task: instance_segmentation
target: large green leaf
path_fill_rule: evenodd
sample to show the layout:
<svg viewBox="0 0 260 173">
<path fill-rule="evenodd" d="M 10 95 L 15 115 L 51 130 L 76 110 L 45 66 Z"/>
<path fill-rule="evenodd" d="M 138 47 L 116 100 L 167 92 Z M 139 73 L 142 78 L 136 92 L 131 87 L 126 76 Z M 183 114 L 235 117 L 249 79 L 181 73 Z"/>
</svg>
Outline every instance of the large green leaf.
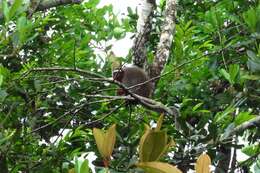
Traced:
<svg viewBox="0 0 260 173">
<path fill-rule="evenodd" d="M 142 162 L 155 161 L 159 159 L 161 157 L 165 150 L 165 146 L 166 148 L 167 146 L 168 139 L 166 131 L 161 131 L 147 130 L 145 134 L 142 137 L 140 141 L 139 149 L 139 153 L 140 161 Z"/>
<path fill-rule="evenodd" d="M 10 9 L 9 16 L 11 19 L 22 5 L 23 1 L 23 0 L 15 0 L 12 5 Z"/>
<path fill-rule="evenodd" d="M 136 165 L 136 166 L 141 168 L 144 169 L 145 173 L 182 173 L 179 169 L 174 166 L 171 165 L 167 163 L 157 162 L 141 162 L 137 164 Z"/>
</svg>

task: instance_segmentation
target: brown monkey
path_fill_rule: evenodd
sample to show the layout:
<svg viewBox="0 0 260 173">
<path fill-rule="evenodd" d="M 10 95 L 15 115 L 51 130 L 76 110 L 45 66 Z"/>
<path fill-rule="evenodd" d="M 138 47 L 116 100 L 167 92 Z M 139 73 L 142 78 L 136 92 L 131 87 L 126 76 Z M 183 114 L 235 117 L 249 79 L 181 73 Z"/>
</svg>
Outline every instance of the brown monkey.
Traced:
<svg viewBox="0 0 260 173">
<path fill-rule="evenodd" d="M 126 88 L 131 87 L 141 83 L 143 83 L 148 80 L 149 80 L 149 78 L 145 71 L 142 69 L 134 65 L 130 65 L 132 66 L 126 66 L 121 68 L 121 69 L 114 71 L 113 72 L 113 79 L 117 81 L 122 83 Z M 151 96 L 152 90 L 152 85 L 151 81 L 142 85 L 131 88 L 130 91 L 138 95 L 149 98 Z M 126 95 L 126 92 L 122 89 L 118 89 L 117 92 L 118 95 Z"/>
</svg>

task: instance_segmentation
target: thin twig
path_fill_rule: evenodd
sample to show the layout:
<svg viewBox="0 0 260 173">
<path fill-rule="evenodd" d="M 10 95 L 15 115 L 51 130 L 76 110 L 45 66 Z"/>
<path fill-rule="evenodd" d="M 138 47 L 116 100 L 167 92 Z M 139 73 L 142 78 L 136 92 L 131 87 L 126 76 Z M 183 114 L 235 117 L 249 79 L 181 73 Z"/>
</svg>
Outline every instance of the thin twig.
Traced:
<svg viewBox="0 0 260 173">
<path fill-rule="evenodd" d="M 86 126 L 91 124 L 96 123 L 103 120 L 119 109 L 121 108 L 124 103 L 121 103 L 119 106 L 111 110 L 111 111 L 100 118 L 96 120 L 89 122 L 85 124 Z"/>
<path fill-rule="evenodd" d="M 77 106 L 70 110 L 65 113 L 57 118 L 53 121 L 49 123 L 35 129 L 30 132 L 33 133 L 34 133 L 40 130 L 48 127 L 54 124 L 66 116 L 72 113 L 73 113 L 73 115 L 77 113 L 80 109 L 86 105 L 88 103 L 83 103 L 85 104 L 82 104 L 78 106 Z"/>
</svg>

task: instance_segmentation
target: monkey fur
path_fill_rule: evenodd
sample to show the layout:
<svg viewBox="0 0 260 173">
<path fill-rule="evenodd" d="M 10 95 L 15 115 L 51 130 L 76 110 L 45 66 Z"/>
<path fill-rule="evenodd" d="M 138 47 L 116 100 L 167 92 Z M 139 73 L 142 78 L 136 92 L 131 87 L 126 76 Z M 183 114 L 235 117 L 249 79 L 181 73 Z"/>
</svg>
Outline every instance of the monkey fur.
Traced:
<svg viewBox="0 0 260 173">
<path fill-rule="evenodd" d="M 113 79 L 117 81 L 122 83 L 126 88 L 131 87 L 141 83 L 143 83 L 148 80 L 149 80 L 149 78 L 145 71 L 139 67 L 138 67 L 134 65 L 130 65 L 132 66 L 127 66 L 123 67 L 118 70 L 113 71 Z M 147 98 L 151 97 L 152 91 L 152 85 L 151 81 L 144 84 L 130 89 L 129 91 L 133 93 Z M 128 93 L 122 89 L 118 89 L 117 92 L 118 95 L 125 95 Z"/>
</svg>

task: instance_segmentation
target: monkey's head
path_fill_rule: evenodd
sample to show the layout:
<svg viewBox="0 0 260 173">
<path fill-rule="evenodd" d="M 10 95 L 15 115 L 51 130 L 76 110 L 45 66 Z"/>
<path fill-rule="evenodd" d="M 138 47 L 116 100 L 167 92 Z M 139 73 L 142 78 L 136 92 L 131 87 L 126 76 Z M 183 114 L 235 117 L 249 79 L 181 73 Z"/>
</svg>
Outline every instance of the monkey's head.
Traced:
<svg viewBox="0 0 260 173">
<path fill-rule="evenodd" d="M 122 69 L 116 69 L 118 70 L 114 70 L 112 75 L 113 79 L 114 80 L 120 82 L 122 82 L 122 80 L 124 76 L 124 70 Z"/>
<path fill-rule="evenodd" d="M 121 69 L 114 70 L 112 75 L 113 79 L 114 80 L 122 83 L 124 75 L 124 71 L 121 67 Z M 117 95 L 125 95 L 126 93 L 122 88 L 118 88 L 120 89 L 117 89 Z"/>
</svg>

